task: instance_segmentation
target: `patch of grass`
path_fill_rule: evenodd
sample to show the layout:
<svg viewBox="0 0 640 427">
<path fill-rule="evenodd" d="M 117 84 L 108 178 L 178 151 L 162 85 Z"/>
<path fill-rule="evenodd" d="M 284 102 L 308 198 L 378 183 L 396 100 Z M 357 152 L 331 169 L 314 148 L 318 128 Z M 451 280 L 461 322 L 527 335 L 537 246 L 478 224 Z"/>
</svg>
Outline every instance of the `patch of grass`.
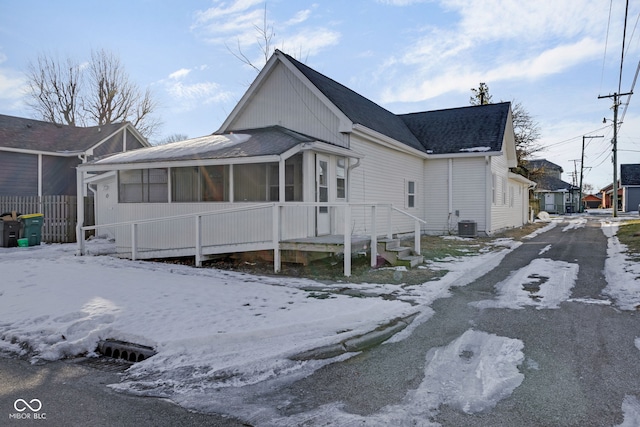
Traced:
<svg viewBox="0 0 640 427">
<path fill-rule="evenodd" d="M 640 220 L 629 220 L 621 223 L 617 233 L 617 237 L 621 243 L 627 246 L 629 255 L 631 256 L 633 260 L 640 260 Z"/>
</svg>

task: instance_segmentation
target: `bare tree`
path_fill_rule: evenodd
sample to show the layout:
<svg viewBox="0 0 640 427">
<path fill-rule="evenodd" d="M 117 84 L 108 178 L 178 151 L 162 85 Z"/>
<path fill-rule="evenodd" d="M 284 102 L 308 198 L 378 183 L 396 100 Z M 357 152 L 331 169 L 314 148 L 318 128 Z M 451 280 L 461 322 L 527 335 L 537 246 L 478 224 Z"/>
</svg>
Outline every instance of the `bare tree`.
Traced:
<svg viewBox="0 0 640 427">
<path fill-rule="evenodd" d="M 161 123 L 154 115 L 158 105 L 149 89 L 142 93 L 138 86 L 130 81 L 128 74 L 117 56 L 104 50 L 91 52 L 91 59 L 87 67 L 82 67 L 76 62 L 68 58 L 64 62 L 53 56 L 40 55 L 36 63 L 30 63 L 28 74 L 30 105 L 43 120 L 75 126 L 80 125 L 100 125 L 128 121 L 132 123 L 147 139 L 154 134 Z"/>
<path fill-rule="evenodd" d="M 265 62 L 266 63 L 273 52 L 272 40 L 275 35 L 273 28 L 273 25 L 269 24 L 267 20 L 267 5 L 265 1 L 262 26 L 254 25 L 254 28 L 257 34 L 256 40 Z M 255 64 L 242 49 L 239 38 L 237 41 L 237 46 L 235 50 L 231 49 L 228 45 L 225 45 L 230 53 L 243 63 L 253 68 L 259 73 L 262 67 Z"/>
<path fill-rule="evenodd" d="M 545 149 L 537 142 L 540 137 L 540 131 L 538 123 L 534 121 L 532 117 L 519 101 L 511 101 L 512 113 L 512 118 L 515 137 L 516 155 L 518 164 L 517 169 L 521 171 L 526 162 L 526 159 L 529 159 L 535 154 Z M 486 83 L 481 82 L 478 88 L 471 89 L 473 95 L 470 98 L 470 105 L 482 105 L 491 104 L 492 97 L 489 93 L 489 89 Z"/>
<path fill-rule="evenodd" d="M 156 145 L 161 145 L 182 141 L 188 139 L 188 136 L 185 134 L 181 134 L 177 133 L 168 136 L 162 139 L 155 144 Z"/>
<path fill-rule="evenodd" d="M 35 63 L 31 62 L 28 65 L 27 75 L 29 95 L 28 105 L 45 121 L 61 124 L 66 124 L 74 126 L 82 122 L 80 108 L 80 95 L 82 88 L 81 68 L 78 63 L 70 58 L 62 61 L 55 57 L 41 54 Z"/>
</svg>

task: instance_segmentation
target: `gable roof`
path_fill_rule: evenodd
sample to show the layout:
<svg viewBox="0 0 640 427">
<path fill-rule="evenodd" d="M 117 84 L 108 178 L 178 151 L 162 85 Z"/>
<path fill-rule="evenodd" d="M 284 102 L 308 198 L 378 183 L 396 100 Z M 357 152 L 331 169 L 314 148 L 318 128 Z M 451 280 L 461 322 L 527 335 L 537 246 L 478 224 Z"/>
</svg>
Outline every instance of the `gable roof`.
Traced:
<svg viewBox="0 0 640 427">
<path fill-rule="evenodd" d="M 559 171 L 562 173 L 563 171 L 562 167 L 545 159 L 535 159 L 531 160 L 526 160 L 527 168 L 530 169 L 543 169 Z"/>
<path fill-rule="evenodd" d="M 566 182 L 552 176 L 547 175 L 543 175 L 533 180 L 537 184 L 535 192 L 542 191 L 556 192 L 561 191 L 574 191 L 580 188 L 575 186 L 570 183 Z"/>
<path fill-rule="evenodd" d="M 424 152 L 425 150 L 421 143 L 398 116 L 343 85 L 300 62 L 279 50 L 275 53 L 284 57 L 293 65 L 344 114 L 355 124 L 360 124 L 370 129 L 390 137 L 411 147 Z"/>
<path fill-rule="evenodd" d="M 511 103 L 505 102 L 503 103 L 482 105 L 407 114 L 399 116 L 418 139 L 429 154 L 451 154 L 465 152 L 496 152 L 501 150 Z"/>
<path fill-rule="evenodd" d="M 0 150 L 4 148 L 25 150 L 38 152 L 75 155 L 91 149 L 110 136 L 130 124 L 126 122 L 89 127 L 78 127 L 4 115 L 0 115 Z M 142 143 L 148 145 L 147 141 L 140 136 Z M 129 129 L 135 129 L 131 125 Z"/>
<path fill-rule="evenodd" d="M 399 115 L 394 114 L 370 100 L 280 51 L 276 50 L 273 57 L 290 64 L 297 70 L 349 120 L 354 124 L 365 127 L 427 154 L 459 154 L 467 152 L 501 152 L 510 110 L 510 103 L 491 104 Z"/>
<path fill-rule="evenodd" d="M 622 186 L 640 185 L 640 164 L 620 164 L 620 181 Z"/>
</svg>

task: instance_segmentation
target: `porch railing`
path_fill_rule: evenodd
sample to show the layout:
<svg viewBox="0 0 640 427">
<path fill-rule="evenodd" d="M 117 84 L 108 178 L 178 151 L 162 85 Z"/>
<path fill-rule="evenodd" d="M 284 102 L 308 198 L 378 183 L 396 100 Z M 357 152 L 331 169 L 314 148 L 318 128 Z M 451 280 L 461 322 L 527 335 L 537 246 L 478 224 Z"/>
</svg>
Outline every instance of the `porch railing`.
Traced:
<svg viewBox="0 0 640 427">
<path fill-rule="evenodd" d="M 172 249 L 178 257 L 182 250 L 188 250 L 195 255 L 195 264 L 200 266 L 207 255 L 260 250 L 274 250 L 274 272 L 281 271 L 280 244 L 283 240 L 315 236 L 315 213 L 317 208 L 324 207 L 329 209 L 335 222 L 331 227 L 335 230 L 342 230 L 344 237 L 344 276 L 351 276 L 351 226 L 354 208 L 364 208 L 360 215 L 369 210 L 370 218 L 363 221 L 366 232 L 358 234 L 370 237 L 371 267 L 377 264 L 377 243 L 380 236 L 392 238 L 394 233 L 393 214 L 413 222 L 414 251 L 420 255 L 421 226 L 425 221 L 389 204 L 345 203 L 318 203 L 288 202 L 284 203 L 265 203 L 204 212 L 78 227 L 78 236 L 83 236 L 87 230 L 115 229 L 116 246 L 136 261 L 144 251 L 146 256 L 157 253 L 159 257 L 170 256 Z M 78 238 L 78 255 L 84 255 L 86 251 L 84 239 Z M 341 215 L 342 221 L 337 221 Z"/>
</svg>

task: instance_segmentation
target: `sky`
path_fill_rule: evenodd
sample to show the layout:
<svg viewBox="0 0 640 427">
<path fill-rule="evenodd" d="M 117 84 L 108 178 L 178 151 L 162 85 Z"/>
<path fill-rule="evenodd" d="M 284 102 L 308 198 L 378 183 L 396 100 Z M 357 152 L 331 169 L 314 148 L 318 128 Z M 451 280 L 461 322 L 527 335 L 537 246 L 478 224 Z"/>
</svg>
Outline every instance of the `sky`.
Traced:
<svg viewBox="0 0 640 427">
<path fill-rule="evenodd" d="M 347 412 L 340 402 L 331 402 L 310 411 L 284 417 L 273 407 L 283 403 L 251 398 L 251 387 L 276 379 L 280 387 L 308 375 L 328 364 L 342 361 L 359 354 L 351 351 L 330 359 L 295 361 L 289 357 L 325 346 L 331 346 L 373 330 L 393 319 L 416 315 L 415 320 L 386 343 L 401 342 L 435 313 L 431 305 L 438 299 L 452 297 L 451 288 L 469 285 L 500 264 L 504 257 L 524 242 L 495 238 L 492 249 L 473 255 L 429 261 L 428 268 L 448 271 L 437 279 L 421 284 L 320 283 L 310 279 L 290 277 L 263 277 L 237 272 L 98 256 L 115 250 L 115 244 L 104 239 L 89 240 L 86 247 L 93 256 L 77 257 L 75 244 L 45 244 L 23 248 L 0 248 L 0 274 L 16 278 L 3 283 L 0 293 L 0 354 L 22 355 L 35 363 L 81 356 L 94 357 L 99 340 L 114 339 L 152 347 L 157 354 L 131 366 L 112 388 L 126 393 L 165 397 L 188 409 L 229 414 L 259 425 L 289 426 L 310 425 L 439 425 L 430 421 L 444 403 L 467 414 L 488 411 L 519 388 L 529 369 L 540 369 L 524 341 L 470 328 L 447 344 L 430 349 L 425 356 L 423 381 L 398 402 L 366 416 Z M 601 229 L 609 241 L 604 272 L 608 284 L 601 299 L 571 299 L 571 289 L 576 285 L 578 265 L 544 257 L 549 247 L 542 248 L 540 256 L 495 285 L 495 298 L 473 303 L 479 308 L 556 310 L 566 301 L 582 304 L 605 304 L 634 313 L 640 300 L 636 277 L 640 272 L 639 265 L 630 260 L 616 236 L 618 222 L 624 218 L 601 220 Z M 640 419 L 640 400 L 630 394 L 620 403 L 624 418 L 623 427 L 637 426 Z M 564 223 L 563 232 L 587 226 L 586 217 L 556 218 L 524 239 L 531 238 Z M 65 416 L 51 409 L 51 402 L 41 401 L 50 422 Z M 549 281 L 536 285 L 532 281 L 532 271 Z M 640 338 L 628 335 L 640 352 Z M 345 289 L 360 293 L 362 297 L 344 295 Z M 456 357 L 467 351 L 469 358 Z"/>
<path fill-rule="evenodd" d="M 258 73 L 232 55 L 239 50 L 260 68 L 264 63 L 257 28 L 264 28 L 265 6 L 267 27 L 273 29 L 272 46 L 289 53 L 304 63 L 397 114 L 468 106 L 472 88 L 487 83 L 493 102 L 510 101 L 519 102 L 539 126 L 541 151 L 535 157 L 548 159 L 564 168 L 563 180 L 579 183 L 582 145 L 584 140 L 584 181 L 599 189 L 612 182 L 613 99 L 598 97 L 632 92 L 640 57 L 640 29 L 636 28 L 640 11 L 638 3 L 629 6 L 625 31 L 625 3 L 619 0 L 538 0 L 530 3 L 517 0 L 365 0 L 342 1 L 276 0 L 191 0 L 187 1 L 115 0 L 108 3 L 82 0 L 5 0 L 0 3 L 0 114 L 34 118 L 34 114 L 25 103 L 25 70 L 41 54 L 87 62 L 93 50 L 104 49 L 117 55 L 134 83 L 152 91 L 159 104 L 156 117 L 164 124 L 150 142 L 178 134 L 192 138 L 216 132 Z M 619 111 L 618 164 L 640 163 L 640 117 L 635 96 L 624 96 Z"/>
</svg>

